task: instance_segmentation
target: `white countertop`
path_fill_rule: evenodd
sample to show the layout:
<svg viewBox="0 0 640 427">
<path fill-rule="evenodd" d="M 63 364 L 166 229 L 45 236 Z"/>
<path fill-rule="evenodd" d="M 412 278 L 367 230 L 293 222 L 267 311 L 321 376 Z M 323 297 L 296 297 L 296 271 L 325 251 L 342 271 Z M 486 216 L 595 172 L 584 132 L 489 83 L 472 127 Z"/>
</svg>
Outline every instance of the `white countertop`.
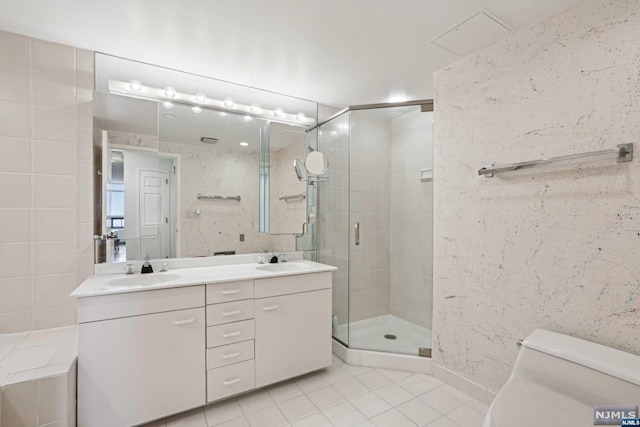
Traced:
<svg viewBox="0 0 640 427">
<path fill-rule="evenodd" d="M 132 275 L 118 274 L 108 274 L 91 276 L 72 292 L 69 296 L 79 298 L 151 290 L 215 283 L 236 281 L 325 272 L 337 270 L 335 267 L 306 260 L 297 260 L 278 264 L 264 264 L 252 263 L 176 269 L 165 272 L 161 272 L 146 274 L 137 273 Z M 286 271 L 267 271 L 260 267 L 279 266 L 291 266 L 292 270 Z"/>
</svg>

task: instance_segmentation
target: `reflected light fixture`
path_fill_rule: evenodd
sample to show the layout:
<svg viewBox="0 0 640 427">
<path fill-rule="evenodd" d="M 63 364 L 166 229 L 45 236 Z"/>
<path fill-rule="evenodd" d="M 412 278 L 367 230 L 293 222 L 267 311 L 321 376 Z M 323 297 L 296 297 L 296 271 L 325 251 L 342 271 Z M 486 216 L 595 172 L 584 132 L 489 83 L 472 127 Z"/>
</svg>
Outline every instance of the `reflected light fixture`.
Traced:
<svg viewBox="0 0 640 427">
<path fill-rule="evenodd" d="M 202 104 L 206 102 L 207 98 L 205 94 L 201 92 L 200 92 L 195 95 L 195 101 L 198 103 Z"/>
<path fill-rule="evenodd" d="M 226 97 L 223 103 L 224 107 L 229 108 L 229 109 L 234 107 L 234 102 L 233 98 L 229 97 Z"/>
<path fill-rule="evenodd" d="M 239 145 L 245 147 L 249 146 L 249 143 L 245 142 L 240 142 Z"/>
<path fill-rule="evenodd" d="M 166 86 L 164 90 L 164 95 L 168 98 L 174 98 L 176 95 L 176 89 L 171 86 Z"/>
<path fill-rule="evenodd" d="M 284 113 L 283 109 L 281 108 L 276 108 L 273 112 L 273 116 L 277 118 L 282 116 Z"/>
<path fill-rule="evenodd" d="M 256 103 L 252 104 L 251 104 L 250 108 L 250 112 L 256 114 L 261 112 L 262 111 L 260 105 Z"/>
<path fill-rule="evenodd" d="M 298 113 L 297 113 L 295 117 L 296 119 L 297 120 L 301 122 L 305 120 L 306 119 L 306 115 L 304 113 L 300 112 Z"/>
<path fill-rule="evenodd" d="M 407 102 L 408 100 L 409 99 L 405 96 L 392 96 L 394 97 L 390 97 L 387 102 L 390 103 L 394 103 Z"/>
<path fill-rule="evenodd" d="M 172 109 L 174 106 L 174 104 L 170 101 L 163 101 L 162 104 L 165 109 Z"/>
<path fill-rule="evenodd" d="M 138 80 L 132 80 L 129 82 L 129 86 L 131 90 L 136 92 L 140 92 L 142 88 L 142 85 L 140 81 Z"/>
<path fill-rule="evenodd" d="M 228 113 L 224 112 L 225 111 L 220 111 L 219 114 L 220 116 L 224 117 L 228 116 Z"/>
<path fill-rule="evenodd" d="M 248 122 L 253 120 L 253 117 L 249 115 L 245 115 L 244 118 L 245 121 Z"/>
<path fill-rule="evenodd" d="M 192 109 L 193 112 L 197 114 L 201 113 L 204 110 L 199 106 L 193 106 Z"/>
</svg>

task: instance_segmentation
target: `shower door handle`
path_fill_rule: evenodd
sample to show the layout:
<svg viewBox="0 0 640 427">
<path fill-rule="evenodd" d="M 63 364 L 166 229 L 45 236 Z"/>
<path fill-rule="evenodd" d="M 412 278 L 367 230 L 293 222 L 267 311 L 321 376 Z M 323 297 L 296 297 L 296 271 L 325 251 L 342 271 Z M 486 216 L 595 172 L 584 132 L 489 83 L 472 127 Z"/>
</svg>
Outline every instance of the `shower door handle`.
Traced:
<svg viewBox="0 0 640 427">
<path fill-rule="evenodd" d="M 360 242 L 360 223 L 358 222 L 356 222 L 354 227 L 355 239 L 355 245 L 358 246 L 359 246 Z"/>
</svg>

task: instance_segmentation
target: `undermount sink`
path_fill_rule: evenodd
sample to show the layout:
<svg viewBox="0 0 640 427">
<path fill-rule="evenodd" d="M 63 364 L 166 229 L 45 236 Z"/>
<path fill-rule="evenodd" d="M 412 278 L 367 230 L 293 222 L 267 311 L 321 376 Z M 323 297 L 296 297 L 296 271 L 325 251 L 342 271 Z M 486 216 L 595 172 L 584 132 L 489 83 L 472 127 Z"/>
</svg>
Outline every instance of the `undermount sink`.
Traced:
<svg viewBox="0 0 640 427">
<path fill-rule="evenodd" d="M 182 276 L 175 274 L 154 273 L 150 274 L 137 274 L 111 280 L 106 283 L 109 286 L 117 287 L 122 286 L 148 286 L 170 281 L 180 278 Z"/>
<path fill-rule="evenodd" d="M 310 268 L 310 265 L 304 263 L 294 262 L 285 262 L 283 263 L 267 264 L 256 267 L 259 270 L 273 272 L 289 272 L 302 271 Z"/>
</svg>

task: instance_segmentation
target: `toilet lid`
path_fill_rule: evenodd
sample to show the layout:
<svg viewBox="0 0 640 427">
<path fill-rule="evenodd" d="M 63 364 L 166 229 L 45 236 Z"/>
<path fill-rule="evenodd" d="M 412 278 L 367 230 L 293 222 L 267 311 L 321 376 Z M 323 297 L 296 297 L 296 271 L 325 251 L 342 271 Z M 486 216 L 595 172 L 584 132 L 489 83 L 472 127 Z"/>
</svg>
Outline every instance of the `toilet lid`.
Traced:
<svg viewBox="0 0 640 427">
<path fill-rule="evenodd" d="M 593 407 L 589 406 L 558 393 L 525 380 L 519 377 L 512 377 L 502 389 L 492 404 L 485 421 L 484 427 L 534 427 L 547 426 L 580 427 L 588 426 L 593 424 Z"/>
</svg>

